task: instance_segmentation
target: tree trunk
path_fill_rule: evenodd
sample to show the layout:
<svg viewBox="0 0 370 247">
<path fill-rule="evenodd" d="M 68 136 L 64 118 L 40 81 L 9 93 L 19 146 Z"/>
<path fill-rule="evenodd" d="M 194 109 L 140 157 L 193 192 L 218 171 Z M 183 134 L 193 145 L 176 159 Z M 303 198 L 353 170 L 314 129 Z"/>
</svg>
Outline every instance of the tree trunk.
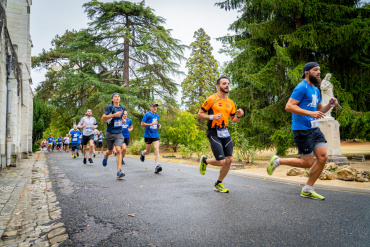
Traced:
<svg viewBox="0 0 370 247">
<path fill-rule="evenodd" d="M 123 73 L 123 87 L 129 87 L 129 40 L 130 39 L 126 38 L 124 40 L 124 56 Z"/>
</svg>

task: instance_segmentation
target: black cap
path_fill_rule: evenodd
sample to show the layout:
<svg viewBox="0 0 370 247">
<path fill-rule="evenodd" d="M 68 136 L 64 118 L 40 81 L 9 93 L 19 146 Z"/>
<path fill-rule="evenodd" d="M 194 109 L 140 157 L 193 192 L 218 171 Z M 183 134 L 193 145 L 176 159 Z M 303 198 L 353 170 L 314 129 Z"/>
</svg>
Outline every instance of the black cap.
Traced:
<svg viewBox="0 0 370 247">
<path fill-rule="evenodd" d="M 308 71 L 317 66 L 319 66 L 319 64 L 315 62 L 309 62 L 305 64 L 303 68 L 303 73 L 301 77 L 302 79 L 305 78 L 305 72 Z"/>
<path fill-rule="evenodd" d="M 150 107 L 154 106 L 158 106 L 158 104 L 156 103 L 152 103 L 151 102 Z"/>
</svg>

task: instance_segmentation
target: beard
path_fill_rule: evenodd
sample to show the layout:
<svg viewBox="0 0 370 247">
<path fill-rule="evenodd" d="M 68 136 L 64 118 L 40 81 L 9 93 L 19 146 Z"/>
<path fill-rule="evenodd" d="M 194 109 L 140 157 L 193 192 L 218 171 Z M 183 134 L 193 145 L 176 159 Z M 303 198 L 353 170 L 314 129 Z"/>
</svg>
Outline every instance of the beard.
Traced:
<svg viewBox="0 0 370 247">
<path fill-rule="evenodd" d="M 225 89 L 221 87 L 220 86 L 220 91 L 224 93 L 228 94 L 229 90 L 230 89 Z"/>
<path fill-rule="evenodd" d="M 321 83 L 321 78 L 317 78 L 313 76 L 310 74 L 309 76 L 309 80 L 314 86 L 319 87 Z"/>
</svg>

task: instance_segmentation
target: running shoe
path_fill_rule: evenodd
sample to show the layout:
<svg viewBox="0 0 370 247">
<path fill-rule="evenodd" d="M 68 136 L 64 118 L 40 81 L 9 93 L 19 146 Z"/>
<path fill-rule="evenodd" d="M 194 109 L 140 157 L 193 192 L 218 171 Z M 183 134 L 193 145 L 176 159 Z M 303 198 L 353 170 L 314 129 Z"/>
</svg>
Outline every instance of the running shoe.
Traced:
<svg viewBox="0 0 370 247">
<path fill-rule="evenodd" d="M 158 164 L 155 168 L 155 173 L 158 173 L 162 171 L 162 167 Z"/>
<path fill-rule="evenodd" d="M 72 157 L 75 159 L 78 157 L 74 156 Z"/>
<path fill-rule="evenodd" d="M 267 167 L 267 173 L 270 175 L 272 175 L 274 171 L 279 165 L 275 160 L 278 158 L 280 158 L 276 155 L 274 154 L 270 156 L 270 161 Z"/>
<path fill-rule="evenodd" d="M 105 168 L 107 165 L 107 160 L 105 156 L 104 157 L 102 163 Z"/>
<path fill-rule="evenodd" d="M 77 151 L 77 154 L 76 152 L 78 158 L 79 154 Z"/>
<path fill-rule="evenodd" d="M 74 157 L 72 153 L 71 157 L 73 158 Z"/>
<path fill-rule="evenodd" d="M 324 200 L 325 198 L 325 197 L 317 193 L 312 189 L 311 190 L 306 192 L 302 190 L 300 196 L 303 197 L 307 198 L 314 199 Z"/>
<path fill-rule="evenodd" d="M 83 160 L 83 164 L 86 164 L 87 163 L 87 159 L 85 157 Z"/>
<path fill-rule="evenodd" d="M 125 176 L 125 173 L 120 170 L 117 172 L 117 178 L 121 178 Z"/>
<path fill-rule="evenodd" d="M 125 165 L 125 163 L 123 159 L 122 160 L 122 165 Z"/>
<path fill-rule="evenodd" d="M 224 185 L 221 183 L 218 184 L 214 186 L 214 190 L 222 193 L 229 193 L 229 190 L 227 189 L 225 189 Z"/>
<path fill-rule="evenodd" d="M 89 162 L 92 163 L 93 163 L 93 162 L 92 158 L 89 158 Z"/>
<path fill-rule="evenodd" d="M 143 163 L 145 159 L 145 157 L 143 154 L 143 151 L 141 151 L 140 154 L 140 159 Z"/>
<path fill-rule="evenodd" d="M 207 164 L 203 161 L 207 158 L 206 157 L 205 155 L 202 155 L 200 159 L 200 167 L 199 165 L 200 173 L 201 175 L 205 175 L 206 170 L 207 166 Z"/>
<path fill-rule="evenodd" d="M 93 155 L 94 159 L 96 156 L 95 152 Z"/>
</svg>

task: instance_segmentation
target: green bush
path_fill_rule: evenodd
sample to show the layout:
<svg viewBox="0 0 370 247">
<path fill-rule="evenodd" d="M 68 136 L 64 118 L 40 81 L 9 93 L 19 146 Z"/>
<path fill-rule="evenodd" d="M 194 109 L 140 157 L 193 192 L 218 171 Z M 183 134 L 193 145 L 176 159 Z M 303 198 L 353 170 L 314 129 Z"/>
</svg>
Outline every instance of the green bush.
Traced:
<svg viewBox="0 0 370 247">
<path fill-rule="evenodd" d="M 41 146 L 40 148 L 40 145 L 32 145 L 32 151 L 33 153 L 39 150 L 40 150 Z"/>
<path fill-rule="evenodd" d="M 283 156 L 287 155 L 287 153 L 290 147 L 294 146 L 294 142 L 292 132 L 290 128 L 284 128 L 280 129 L 275 131 L 275 132 L 271 138 L 272 142 L 275 144 L 276 152 L 279 155 Z"/>
<path fill-rule="evenodd" d="M 144 138 L 140 138 L 140 139 L 133 142 L 129 144 L 128 148 L 127 149 L 127 153 L 129 154 L 136 155 L 140 155 L 140 151 L 144 150 L 146 149 L 145 145 Z M 154 152 L 154 149 L 152 144 L 151 147 L 151 152 Z"/>
</svg>

